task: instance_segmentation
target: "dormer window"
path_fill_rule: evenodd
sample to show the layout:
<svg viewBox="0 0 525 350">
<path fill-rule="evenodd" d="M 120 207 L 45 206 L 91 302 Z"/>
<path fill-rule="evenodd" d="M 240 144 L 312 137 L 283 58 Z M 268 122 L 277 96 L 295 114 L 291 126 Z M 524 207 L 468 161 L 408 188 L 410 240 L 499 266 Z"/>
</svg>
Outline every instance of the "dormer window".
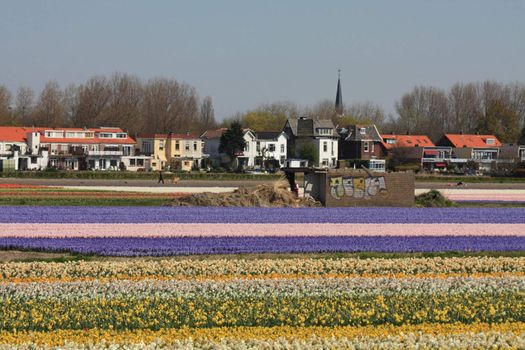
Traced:
<svg viewBox="0 0 525 350">
<path fill-rule="evenodd" d="M 395 144 L 396 140 L 394 139 L 387 139 L 386 142 L 388 144 Z"/>
<path fill-rule="evenodd" d="M 360 128 L 360 134 L 364 135 L 365 133 L 366 135 L 366 128 Z"/>
<path fill-rule="evenodd" d="M 330 128 L 318 128 L 317 131 L 318 134 L 321 135 L 332 135 L 332 129 Z"/>
<path fill-rule="evenodd" d="M 487 138 L 486 140 L 486 144 L 488 145 L 492 145 L 495 144 L 495 139 L 491 138 Z"/>
</svg>

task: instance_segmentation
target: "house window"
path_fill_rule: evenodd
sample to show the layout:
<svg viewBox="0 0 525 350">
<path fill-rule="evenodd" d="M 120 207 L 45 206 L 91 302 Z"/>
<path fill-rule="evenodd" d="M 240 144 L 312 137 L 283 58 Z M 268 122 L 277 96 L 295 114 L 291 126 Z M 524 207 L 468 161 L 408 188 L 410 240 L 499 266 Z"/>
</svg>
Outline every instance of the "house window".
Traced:
<svg viewBox="0 0 525 350">
<path fill-rule="evenodd" d="M 363 142 L 363 146 L 364 152 L 369 152 L 369 146 L 368 142 Z"/>
<path fill-rule="evenodd" d="M 282 144 L 280 146 L 280 152 L 283 153 L 285 152 L 285 146 L 286 145 Z"/>
<path fill-rule="evenodd" d="M 280 163 L 281 165 L 285 163 L 285 156 L 280 156 Z"/>
<path fill-rule="evenodd" d="M 142 151 L 147 154 L 151 154 L 152 152 L 152 142 L 148 140 L 149 141 L 142 141 Z"/>
<path fill-rule="evenodd" d="M 197 151 L 197 144 L 196 140 L 193 144 L 193 150 L 196 151 Z"/>
<path fill-rule="evenodd" d="M 159 150 L 164 150 L 164 141 L 159 141 Z"/>
<path fill-rule="evenodd" d="M 175 144 L 175 150 L 178 150 L 176 151 L 180 150 L 180 148 L 179 141 L 176 141 Z"/>
<path fill-rule="evenodd" d="M 111 159 L 110 162 L 110 166 L 112 167 L 116 167 L 117 165 L 117 160 Z"/>
<path fill-rule="evenodd" d="M 37 164 L 37 157 L 31 157 L 31 164 Z"/>
<path fill-rule="evenodd" d="M 248 152 L 249 152 L 249 142 L 246 142 L 245 147 L 245 151 Z"/>
<path fill-rule="evenodd" d="M 137 161 L 133 158 L 130 158 L 129 161 L 130 166 L 135 166 L 136 162 Z"/>
<path fill-rule="evenodd" d="M 144 159 L 137 159 L 137 166 L 144 166 Z"/>
<path fill-rule="evenodd" d="M 360 128 L 360 134 L 364 135 L 365 133 L 366 135 L 366 128 Z"/>
<path fill-rule="evenodd" d="M 331 156 L 335 155 L 334 154 L 334 143 L 332 140 L 331 145 Z"/>
<path fill-rule="evenodd" d="M 373 141 L 371 144 L 371 152 L 374 152 L 375 148 L 375 145 Z"/>
<path fill-rule="evenodd" d="M 256 143 L 256 151 L 259 152 L 260 152 L 260 143 L 258 140 Z"/>
<path fill-rule="evenodd" d="M 328 149 L 327 145 L 327 141 L 324 141 L 323 144 L 323 152 L 327 152 L 327 147 Z"/>
<path fill-rule="evenodd" d="M 184 161 L 184 165 L 185 167 L 190 166 L 190 162 L 188 161 Z"/>
<path fill-rule="evenodd" d="M 328 166 L 329 164 L 329 160 L 327 159 L 322 159 L 322 166 Z"/>
<path fill-rule="evenodd" d="M 190 144 L 187 140 L 185 143 L 185 150 L 188 151 L 190 150 Z"/>
<path fill-rule="evenodd" d="M 268 147 L 269 152 L 275 152 L 275 144 L 269 144 Z"/>
</svg>

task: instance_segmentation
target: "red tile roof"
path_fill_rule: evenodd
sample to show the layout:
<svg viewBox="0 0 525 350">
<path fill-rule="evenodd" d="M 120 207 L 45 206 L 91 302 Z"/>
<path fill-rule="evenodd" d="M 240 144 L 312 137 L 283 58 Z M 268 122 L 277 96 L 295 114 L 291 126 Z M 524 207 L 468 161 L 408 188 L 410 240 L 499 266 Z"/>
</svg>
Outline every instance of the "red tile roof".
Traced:
<svg viewBox="0 0 525 350">
<path fill-rule="evenodd" d="M 217 138 L 221 137 L 223 133 L 228 129 L 226 128 L 220 128 L 216 130 L 208 130 L 203 133 L 202 138 L 206 138 L 209 139 L 213 138 Z"/>
<path fill-rule="evenodd" d="M 477 148 L 486 148 L 501 147 L 501 142 L 493 135 L 484 135 L 462 134 L 445 134 L 444 136 L 449 140 L 453 147 L 460 148 L 466 147 Z M 494 139 L 493 143 L 489 144 L 487 142 L 488 139 Z"/>
<path fill-rule="evenodd" d="M 436 147 L 429 138 L 428 136 L 424 135 L 403 135 L 385 134 L 380 135 L 383 139 L 382 145 L 387 149 L 390 149 L 400 147 Z M 396 143 L 388 143 L 385 141 L 389 139 L 394 139 Z"/>
</svg>

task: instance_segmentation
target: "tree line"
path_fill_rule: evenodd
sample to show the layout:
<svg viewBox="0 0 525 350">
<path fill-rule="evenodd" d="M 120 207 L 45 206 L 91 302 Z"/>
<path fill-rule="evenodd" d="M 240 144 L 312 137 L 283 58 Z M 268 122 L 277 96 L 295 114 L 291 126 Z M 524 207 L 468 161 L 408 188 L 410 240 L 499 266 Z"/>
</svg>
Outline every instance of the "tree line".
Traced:
<svg viewBox="0 0 525 350">
<path fill-rule="evenodd" d="M 382 133 L 413 134 L 424 134 L 429 136 L 433 141 L 437 141 L 444 133 L 494 134 L 503 142 L 516 143 L 520 136 L 520 129 L 525 136 L 525 85 L 519 83 L 505 84 L 489 81 L 478 83 L 456 83 L 448 91 L 430 86 L 420 86 L 405 94 L 395 104 L 396 115 L 386 115 L 382 107 L 370 101 L 355 103 L 345 107 L 342 116 L 336 113 L 334 100 L 323 100 L 312 106 L 302 107 L 287 101 L 264 104 L 244 113 L 237 113 L 223 121 L 222 126 L 227 126 L 234 120 L 240 121 L 243 127 L 259 131 L 281 131 L 287 118 L 301 116 L 322 119 L 332 119 L 335 125 L 344 126 L 352 124 L 375 124 Z M 524 135 L 521 142 L 525 143 Z"/>
<path fill-rule="evenodd" d="M 132 74 L 116 73 L 110 76 L 95 76 L 80 85 L 71 84 L 63 89 L 56 81 L 47 82 L 38 96 L 31 87 L 20 87 L 14 95 L 4 86 L 0 85 L 0 125 L 66 127 L 89 127 L 110 126 L 121 127 L 132 135 L 139 132 L 143 133 L 192 132 L 199 134 L 205 130 L 216 127 L 212 98 L 208 96 L 201 99 L 194 87 L 174 79 L 160 78 L 142 80 Z"/>
</svg>

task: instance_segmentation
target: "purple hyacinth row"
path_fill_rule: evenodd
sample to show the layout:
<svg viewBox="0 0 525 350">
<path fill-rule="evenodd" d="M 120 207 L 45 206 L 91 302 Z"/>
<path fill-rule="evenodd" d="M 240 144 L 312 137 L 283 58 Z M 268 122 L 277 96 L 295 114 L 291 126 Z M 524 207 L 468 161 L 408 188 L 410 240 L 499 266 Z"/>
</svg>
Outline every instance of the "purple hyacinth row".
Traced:
<svg viewBox="0 0 525 350">
<path fill-rule="evenodd" d="M 47 239 L 7 238 L 0 239 L 0 248 L 5 249 L 9 248 L 54 251 L 64 251 L 85 254 L 91 254 L 111 256 L 165 256 L 203 254 L 267 253 L 297 253 L 320 252 L 359 252 L 363 251 L 388 252 L 432 252 L 455 251 L 512 251 L 525 250 L 525 238 L 512 236 L 498 237 L 471 237 L 467 236 L 451 237 L 382 237 L 213 237 L 179 238 L 83 238 Z"/>
<path fill-rule="evenodd" d="M 19 206 L 5 206 L 0 209 L 0 223 L 508 223 L 512 224 L 525 223 L 525 208 L 299 208 L 235 208 L 213 207 L 41 207 Z"/>
</svg>

